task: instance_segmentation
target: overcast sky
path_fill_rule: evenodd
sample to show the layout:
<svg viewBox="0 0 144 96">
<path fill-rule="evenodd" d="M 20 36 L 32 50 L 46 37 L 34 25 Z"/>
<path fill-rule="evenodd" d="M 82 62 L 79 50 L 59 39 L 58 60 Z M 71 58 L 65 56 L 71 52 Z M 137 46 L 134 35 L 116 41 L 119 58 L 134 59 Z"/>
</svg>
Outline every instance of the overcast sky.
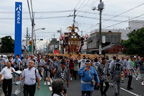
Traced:
<svg viewBox="0 0 144 96">
<path fill-rule="evenodd" d="M 67 32 L 66 28 L 72 24 L 73 22 L 73 17 L 68 17 L 66 16 L 72 15 L 73 15 L 73 11 L 69 11 L 74 9 L 79 10 L 75 13 L 77 14 L 76 20 L 76 24 L 79 28 L 80 31 L 84 31 L 83 35 L 87 34 L 91 31 L 95 29 L 98 29 L 99 17 L 99 13 L 96 9 L 94 12 L 91 8 L 95 6 L 97 7 L 99 3 L 99 0 L 32 0 L 33 2 L 33 9 L 35 13 L 35 25 L 36 23 L 35 29 L 42 28 L 46 28 L 46 30 L 42 31 L 40 30 L 35 32 L 38 39 L 49 39 L 55 36 L 59 39 L 59 33 L 56 33 L 57 30 L 62 29 L 62 32 Z M 102 28 L 106 28 L 108 27 L 107 26 L 115 24 L 120 22 L 124 20 L 130 20 L 134 17 L 144 14 L 143 8 L 144 10 L 144 5 L 142 5 L 124 14 L 112 19 L 109 21 L 105 21 L 105 19 L 109 19 L 117 15 L 135 7 L 139 5 L 144 3 L 144 0 L 103 0 L 103 1 L 105 5 L 105 9 L 103 10 L 103 14 L 102 19 L 103 17 L 103 23 Z M 29 18 L 27 2 L 27 0 L 0 0 L 0 37 L 2 37 L 6 35 L 12 35 L 13 39 L 14 38 L 15 26 L 14 21 L 16 20 L 12 19 L 5 19 L 8 18 L 13 18 L 16 16 L 14 15 L 15 9 L 15 1 L 19 1 L 23 3 L 23 18 Z M 29 29 L 29 33 L 31 34 L 31 24 L 30 19 L 23 19 L 22 28 L 22 35 L 23 39 L 24 39 L 26 32 L 26 27 L 30 28 Z M 126 29 L 127 26 L 128 28 L 128 22 L 113 26 L 109 27 L 108 28 L 111 29 L 120 29 L 118 28 Z M 64 16 L 66 17 L 61 18 L 50 18 L 44 19 L 42 18 L 49 17 L 61 17 L 59 16 Z M 69 10 L 68 12 L 61 12 L 49 13 L 49 11 L 66 11 Z M 133 20 L 143 20 L 144 16 L 137 18 Z M 54 33 L 43 33 L 45 32 L 56 32 Z M 86 18 L 88 17 L 93 17 L 91 18 Z M 11 13 L 8 12 L 13 12 Z M 6 18 L 4 19 L 1 18 Z M 41 18 L 39 19 L 36 18 Z"/>
</svg>

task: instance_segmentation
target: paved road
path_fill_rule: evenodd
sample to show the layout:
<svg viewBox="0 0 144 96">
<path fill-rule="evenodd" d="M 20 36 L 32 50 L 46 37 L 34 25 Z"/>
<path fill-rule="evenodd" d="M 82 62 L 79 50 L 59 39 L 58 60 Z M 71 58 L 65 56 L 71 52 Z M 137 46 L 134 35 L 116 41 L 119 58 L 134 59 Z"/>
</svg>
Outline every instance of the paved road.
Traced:
<svg viewBox="0 0 144 96">
<path fill-rule="evenodd" d="M 140 80 L 136 81 L 134 77 L 132 83 L 132 87 L 135 88 L 131 91 L 126 90 L 127 86 L 127 78 L 126 78 L 124 83 L 121 83 L 121 85 L 120 96 L 144 96 L 144 86 L 141 86 L 141 84 Z M 81 88 L 80 83 L 80 79 L 78 80 L 74 80 L 70 82 L 70 85 L 68 91 L 68 96 L 81 96 L 81 91 L 80 93 Z M 112 81 L 110 81 L 110 86 L 107 93 L 107 96 L 116 96 L 114 94 L 114 90 L 112 86 Z M 93 92 L 93 96 L 101 96 L 100 91 L 101 90 L 96 90 Z"/>
<path fill-rule="evenodd" d="M 144 96 L 144 86 L 141 86 L 141 84 L 140 80 L 136 81 L 134 77 L 132 83 L 132 87 L 135 88 L 131 91 L 126 90 L 127 86 L 127 78 L 126 78 L 124 83 L 121 83 L 121 89 L 120 96 Z M 81 96 L 81 88 L 80 79 L 76 79 L 78 80 L 74 80 L 70 81 L 70 85 L 68 89 L 68 96 Z M 107 93 L 107 96 L 114 96 L 114 92 L 113 88 L 111 84 L 112 84 L 112 81 L 110 81 L 110 86 Z M 93 96 L 101 96 L 100 93 L 100 91 L 99 90 L 95 90 L 93 93 Z M 50 94 L 47 94 L 43 95 L 39 92 L 36 92 L 36 96 L 50 96 Z M 0 96 L 4 96 L 2 91 L 2 87 L 0 83 Z M 23 93 L 19 95 L 19 96 L 23 96 Z M 49 87 L 45 87 L 44 89 L 46 90 L 48 89 L 45 89 Z M 43 81 L 40 82 L 43 84 Z M 16 87 L 13 87 L 14 90 Z M 44 88 L 41 88 L 42 91 L 43 89 Z M 40 94 L 42 95 L 37 95 Z"/>
</svg>

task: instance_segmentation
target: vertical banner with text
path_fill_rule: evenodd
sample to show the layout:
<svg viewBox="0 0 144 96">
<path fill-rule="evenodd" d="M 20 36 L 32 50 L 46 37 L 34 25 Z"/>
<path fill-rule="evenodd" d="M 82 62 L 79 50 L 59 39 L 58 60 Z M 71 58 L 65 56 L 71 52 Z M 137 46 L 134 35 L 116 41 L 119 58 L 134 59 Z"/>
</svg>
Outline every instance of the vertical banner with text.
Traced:
<svg viewBox="0 0 144 96">
<path fill-rule="evenodd" d="M 22 33 L 22 2 L 15 2 L 15 42 L 14 55 L 17 56 L 15 55 L 19 54 L 21 58 L 21 47 Z"/>
</svg>

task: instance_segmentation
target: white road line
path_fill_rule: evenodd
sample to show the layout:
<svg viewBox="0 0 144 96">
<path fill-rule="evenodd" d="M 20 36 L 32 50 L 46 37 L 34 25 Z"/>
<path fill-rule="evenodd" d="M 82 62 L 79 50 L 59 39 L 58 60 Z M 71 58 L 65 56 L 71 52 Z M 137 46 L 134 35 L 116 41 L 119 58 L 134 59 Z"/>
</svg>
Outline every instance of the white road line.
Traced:
<svg viewBox="0 0 144 96">
<path fill-rule="evenodd" d="M 120 89 L 129 93 L 135 96 L 142 96 L 135 93 L 125 89 L 121 87 L 120 88 Z M 109 84 L 113 86 L 112 82 L 111 84 L 110 82 Z"/>
</svg>

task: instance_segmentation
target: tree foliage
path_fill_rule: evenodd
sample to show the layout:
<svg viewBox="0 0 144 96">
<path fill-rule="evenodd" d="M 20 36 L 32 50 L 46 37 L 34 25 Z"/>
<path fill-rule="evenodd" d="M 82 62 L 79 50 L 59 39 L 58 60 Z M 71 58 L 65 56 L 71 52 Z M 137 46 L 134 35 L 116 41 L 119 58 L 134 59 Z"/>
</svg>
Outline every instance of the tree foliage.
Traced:
<svg viewBox="0 0 144 96">
<path fill-rule="evenodd" d="M 144 47 L 144 28 L 140 28 L 142 29 L 139 29 L 135 31 L 135 30 L 129 33 L 128 35 L 129 39 L 125 41 L 122 41 L 121 43 L 124 47 L 125 45 L 125 48 L 124 53 L 127 54 L 144 54 L 144 49 L 143 51 Z"/>
<path fill-rule="evenodd" d="M 2 44 L 1 51 L 7 53 L 15 52 L 14 51 L 14 41 L 11 36 L 6 36 L 2 38 Z"/>
</svg>

